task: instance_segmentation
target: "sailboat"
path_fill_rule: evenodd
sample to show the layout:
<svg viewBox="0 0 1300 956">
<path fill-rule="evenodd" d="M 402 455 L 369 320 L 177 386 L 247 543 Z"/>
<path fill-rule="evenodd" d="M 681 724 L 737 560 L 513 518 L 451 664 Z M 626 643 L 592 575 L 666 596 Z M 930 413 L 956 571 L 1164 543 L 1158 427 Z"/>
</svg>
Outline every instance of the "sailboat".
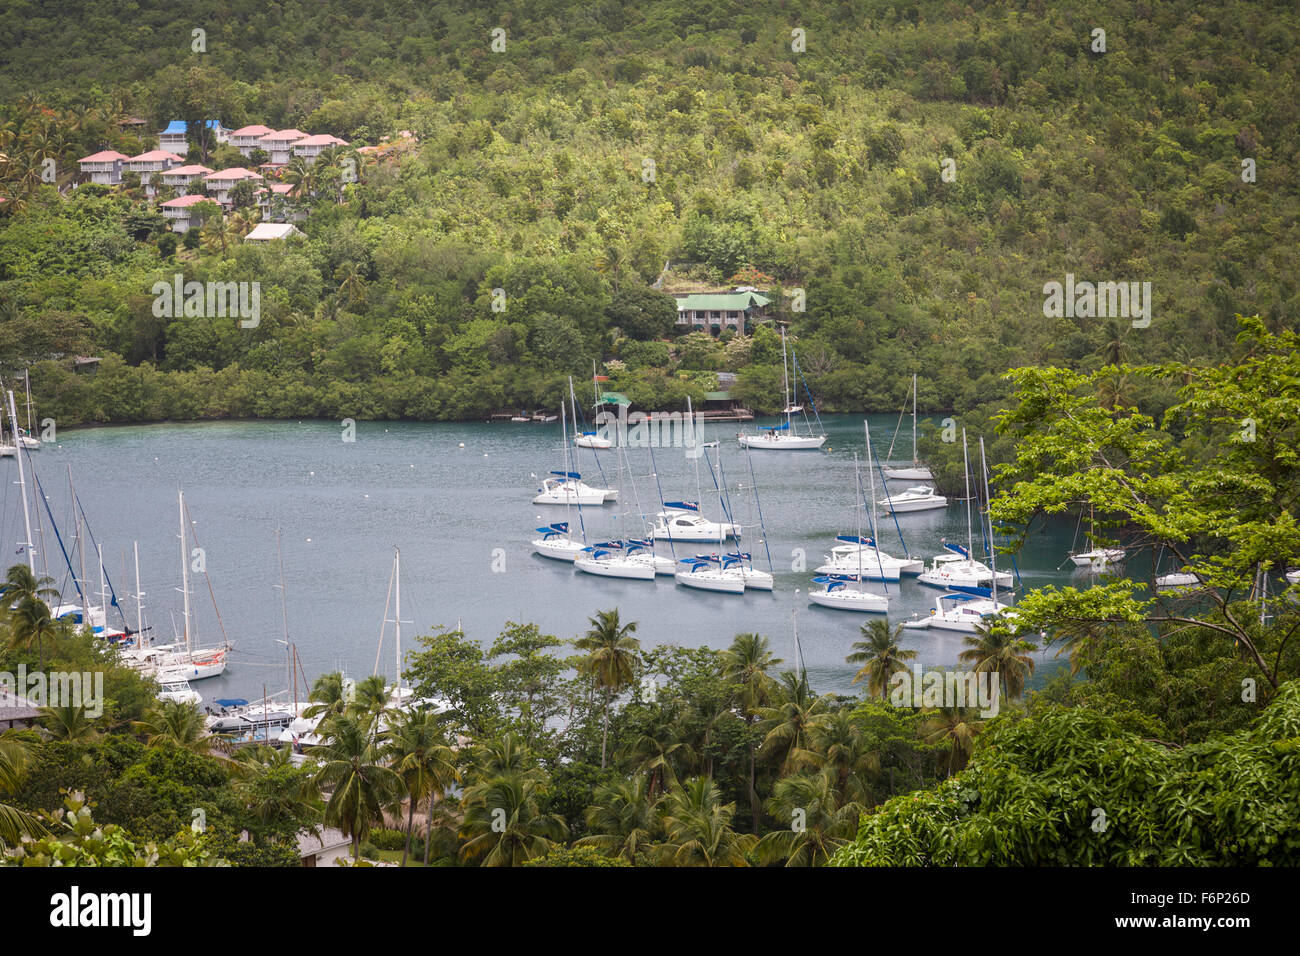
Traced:
<svg viewBox="0 0 1300 956">
<path fill-rule="evenodd" d="M 995 585 L 1010 587 L 1013 582 L 1013 576 L 1005 572 L 998 573 L 973 558 L 973 532 L 968 449 L 966 435 L 963 428 L 963 456 L 965 476 L 968 532 L 967 547 L 943 541 L 946 553 L 934 556 L 930 567 L 919 576 L 920 583 L 930 586 L 985 597 L 989 597 Z"/>
<path fill-rule="evenodd" d="M 550 524 L 536 529 L 542 536 L 532 540 L 533 549 L 538 554 L 545 557 L 572 562 L 582 551 L 585 546 L 585 540 L 573 538 L 570 534 L 571 520 Z M 562 431 L 566 471 L 569 466 L 569 449 L 567 437 L 567 419 L 563 401 L 562 403 Z M 566 519 L 571 517 L 567 512 L 571 510 L 571 502 L 566 501 Z M 581 511 L 578 517 L 581 523 Z"/>
<path fill-rule="evenodd" d="M 18 446 L 30 450 L 39 450 L 42 446 L 42 442 L 33 435 L 32 412 L 33 405 L 31 397 L 29 370 L 24 369 L 24 373 L 26 394 L 27 426 L 26 430 L 18 429 L 16 431 Z"/>
<path fill-rule="evenodd" d="M 792 404 L 789 371 L 786 353 L 786 331 L 782 325 L 784 408 L 785 423 L 777 426 L 760 426 L 761 434 L 755 435 L 742 434 L 738 436 L 739 443 L 744 447 L 756 449 L 779 450 L 809 450 L 821 448 L 828 437 L 824 434 L 813 434 L 810 426 L 809 435 L 798 436 L 791 415 L 805 412 L 802 405 Z M 797 375 L 798 365 L 791 347 L 790 354 Z M 819 428 L 821 423 L 818 415 Z M 815 404 L 813 410 L 816 415 Z"/>
<path fill-rule="evenodd" d="M 574 391 L 572 378 L 570 375 L 569 380 L 570 395 L 574 410 L 575 418 L 575 434 L 574 443 L 580 447 L 584 447 L 592 449 L 605 450 L 612 447 L 612 443 L 609 437 L 600 435 L 598 431 L 594 430 L 589 431 L 585 430 L 579 431 L 578 420 L 578 408 Z M 593 409 L 601 405 L 596 373 L 596 360 L 593 358 L 593 373 L 592 378 L 595 401 Z"/>
<path fill-rule="evenodd" d="M 690 543 L 715 543 L 721 548 L 728 538 L 740 538 L 741 526 L 729 521 L 713 521 L 705 517 L 700 510 L 702 491 L 699 464 L 702 454 L 694 458 L 694 467 L 697 484 L 695 501 L 682 500 L 661 502 L 662 509 L 656 516 L 656 521 L 649 535 L 654 539 Z M 693 421 L 693 411 L 689 395 L 687 401 L 687 421 Z M 701 442 L 696 447 L 718 447 L 715 442 Z"/>
<path fill-rule="evenodd" d="M 929 481 L 933 480 L 933 475 L 929 467 L 919 461 L 917 450 L 917 377 L 915 372 L 912 377 L 912 433 L 913 455 L 910 465 L 905 467 L 892 467 L 886 466 L 882 468 L 884 476 L 891 479 Z M 893 441 L 887 454 L 887 461 L 892 455 Z M 895 438 L 898 433 L 895 429 Z"/>
<path fill-rule="evenodd" d="M 574 566 L 578 571 L 600 576 L 636 580 L 653 580 L 660 571 L 653 549 L 653 542 L 645 539 L 624 540 L 620 538 L 584 547 L 581 554 L 574 559 Z M 621 487 L 627 450 L 621 449 L 622 454 L 617 458 L 619 473 L 618 482 Z M 625 524 L 626 514 L 621 512 L 619 519 L 620 526 Z M 667 561 L 666 570 L 672 570 L 672 561 Z"/>
<path fill-rule="evenodd" d="M 848 581 L 861 581 L 864 577 L 866 548 L 859 547 L 856 553 L 857 567 L 856 575 L 843 575 L 835 574 L 815 577 L 813 582 L 822 584 L 821 589 L 809 589 L 809 599 L 812 603 L 835 609 L 874 613 L 887 613 L 889 604 L 888 597 L 861 589 L 848 587 Z M 858 524 L 856 536 L 861 541 L 861 492 L 860 475 L 855 493 L 854 510 Z M 855 475 L 860 474 L 856 452 L 854 457 Z M 873 505 L 872 512 L 874 515 L 874 482 L 872 487 Z"/>
<path fill-rule="evenodd" d="M 852 575 L 854 580 L 898 581 L 904 575 L 919 575 L 924 569 L 923 561 L 911 557 L 897 558 L 880 550 L 877 544 L 875 527 L 876 507 L 874 480 L 871 486 L 871 507 L 868 513 L 869 536 L 841 534 L 835 539 L 841 543 L 832 547 L 831 554 L 826 556 L 827 562 L 815 569 L 816 573 L 828 575 Z M 864 432 L 869 466 L 875 457 L 871 441 L 868 422 L 864 421 Z M 861 478 L 858 474 L 858 496 L 863 499 Z M 901 527 L 898 534 L 906 554 L 906 545 L 902 542 Z"/>
<path fill-rule="evenodd" d="M 1089 568 L 1095 572 L 1104 570 L 1108 565 L 1122 563 L 1127 555 L 1123 548 L 1111 548 L 1095 546 L 1088 550 L 1080 552 L 1071 552 L 1068 559 L 1078 568 Z M 1090 503 L 1090 531 L 1088 536 L 1091 541 L 1095 536 L 1095 523 L 1092 505 Z M 1076 541 L 1078 534 L 1078 528 L 1076 528 Z"/>
</svg>

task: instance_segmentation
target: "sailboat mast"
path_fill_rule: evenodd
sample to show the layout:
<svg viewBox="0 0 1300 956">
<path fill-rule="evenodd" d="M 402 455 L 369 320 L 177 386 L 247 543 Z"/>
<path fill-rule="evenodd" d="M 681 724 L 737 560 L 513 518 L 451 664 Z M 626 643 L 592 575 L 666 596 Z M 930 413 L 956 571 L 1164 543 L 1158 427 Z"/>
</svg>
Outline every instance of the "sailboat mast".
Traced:
<svg viewBox="0 0 1300 956">
<path fill-rule="evenodd" d="M 182 577 L 183 609 L 183 636 L 187 651 L 190 650 L 191 633 L 190 622 L 191 611 L 190 606 L 188 567 L 188 556 L 184 509 L 183 492 L 178 490 L 178 509 L 180 528 L 179 534 Z"/>
<path fill-rule="evenodd" d="M 402 681 L 401 668 L 402 663 L 401 640 L 400 578 L 400 549 L 395 547 L 395 563 L 394 567 L 395 585 L 395 637 L 396 659 L 396 684 L 399 704 Z"/>
<path fill-rule="evenodd" d="M 991 512 L 991 499 L 988 482 L 988 474 L 985 454 L 984 439 L 981 434 L 980 444 L 981 465 L 985 499 L 988 518 L 989 546 L 989 559 L 991 575 L 991 595 L 995 608 L 997 603 L 997 577 L 994 536 Z"/>
<path fill-rule="evenodd" d="M 783 409 L 786 419 L 788 425 L 790 421 L 790 414 L 789 410 L 791 405 L 790 397 L 788 364 L 786 351 L 786 332 L 784 324 L 782 327 L 783 371 L 784 405 Z"/>
<path fill-rule="evenodd" d="M 31 398 L 29 369 L 25 369 L 24 373 L 25 379 L 26 399 L 27 421 L 27 428 L 28 436 L 32 436 L 32 410 L 33 404 Z"/>
<path fill-rule="evenodd" d="M 567 422 L 565 405 L 562 400 L 561 405 L 562 433 L 562 439 L 564 450 L 564 467 L 567 472 L 577 470 L 571 463 L 569 443 L 567 437 Z M 573 495 L 566 494 L 565 499 L 566 536 L 568 538 L 571 525 L 571 507 Z M 577 432 L 576 409 L 575 404 L 575 433 Z M 572 394 L 572 381 L 570 377 L 570 390 Z"/>
<path fill-rule="evenodd" d="M 861 584 L 863 574 L 862 559 L 861 512 L 861 484 L 859 462 L 856 450 L 854 454 L 855 478 L 855 505 L 854 509 L 856 521 L 856 547 L 858 558 L 858 580 Z"/>
<path fill-rule="evenodd" d="M 918 460 L 917 437 L 917 376 L 914 372 L 913 379 L 913 467 L 916 467 Z"/>
<path fill-rule="evenodd" d="M 137 606 L 137 632 L 140 636 L 140 643 L 143 644 L 142 605 L 142 601 L 143 593 L 141 589 L 138 552 L 138 541 L 133 541 L 133 548 L 135 572 L 136 588 L 135 594 Z"/>
<path fill-rule="evenodd" d="M 18 465 L 20 489 L 22 500 L 26 538 L 24 545 L 27 554 L 30 571 L 35 575 L 35 567 L 29 506 L 23 461 L 22 449 L 17 439 L 17 427 L 16 412 L 12 390 L 6 392 L 9 415 L 14 430 L 15 454 Z"/>
<path fill-rule="evenodd" d="M 963 427 L 963 456 L 965 473 L 966 503 L 968 522 L 968 549 L 967 560 L 973 560 L 973 536 L 971 512 L 971 500 L 970 487 L 969 464 L 967 441 L 965 429 Z"/>
<path fill-rule="evenodd" d="M 83 626 L 93 628 L 93 624 L 90 619 L 89 606 L 86 591 L 86 578 L 84 537 L 82 515 L 77 503 L 77 498 L 70 464 L 68 464 L 68 473 L 72 508 L 74 512 L 75 528 L 80 567 L 79 584 L 78 589 L 82 598 L 83 620 Z"/>
<path fill-rule="evenodd" d="M 287 617 L 287 591 L 285 585 L 283 566 L 281 541 L 282 537 L 281 529 L 276 528 L 277 561 L 279 574 L 279 585 L 282 597 L 282 620 L 287 653 L 290 645 L 289 632 Z"/>
</svg>

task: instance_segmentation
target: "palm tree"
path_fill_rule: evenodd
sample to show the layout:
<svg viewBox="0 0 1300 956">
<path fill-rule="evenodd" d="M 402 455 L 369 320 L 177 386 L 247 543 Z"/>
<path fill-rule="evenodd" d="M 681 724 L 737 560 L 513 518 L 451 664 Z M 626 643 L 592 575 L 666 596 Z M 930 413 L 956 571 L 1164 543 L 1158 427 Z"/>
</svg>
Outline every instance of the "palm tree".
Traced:
<svg viewBox="0 0 1300 956">
<path fill-rule="evenodd" d="M 796 772 L 802 767 L 817 764 L 817 755 L 810 748 L 810 729 L 815 719 L 829 709 L 828 698 L 815 696 L 807 681 L 806 674 L 787 671 L 782 674 L 773 704 L 760 710 L 761 722 L 758 729 L 766 732 L 758 756 L 779 761 L 779 771 L 782 777 Z"/>
<path fill-rule="evenodd" d="M 384 675 L 374 674 L 363 679 L 356 684 L 352 695 L 346 706 L 346 714 L 368 719 L 374 727 L 376 719 L 387 709 L 389 701 L 389 690 Z"/>
<path fill-rule="evenodd" d="M 880 751 L 864 749 L 864 740 L 859 726 L 846 707 L 816 716 L 809 725 L 809 736 L 812 750 L 816 756 L 815 765 L 832 775 L 833 785 L 841 800 L 867 802 L 869 790 L 866 776 L 878 774 L 881 767 Z"/>
<path fill-rule="evenodd" d="M 49 606 L 41 599 L 28 596 L 23 598 L 15 608 L 9 612 L 10 624 L 10 648 L 24 647 L 29 649 L 33 643 L 37 644 L 42 666 L 44 662 L 44 643 L 47 637 L 53 641 L 66 632 L 66 626 L 52 618 Z"/>
<path fill-rule="evenodd" d="M 967 636 L 964 641 L 968 649 L 959 654 L 959 659 L 975 665 L 976 672 L 989 672 L 999 676 L 1001 689 L 1008 700 L 1022 696 L 1027 678 L 1034 672 L 1035 660 L 1028 653 L 1038 648 L 1036 644 L 1016 637 L 1005 625 L 996 624 L 990 627 L 977 626 L 975 634 Z"/>
<path fill-rule="evenodd" d="M 693 756 L 690 746 L 678 738 L 675 727 L 668 723 L 661 723 L 641 735 L 627 748 L 626 757 L 635 763 L 639 772 L 645 774 L 649 796 L 656 796 L 678 783 L 673 761 L 685 760 L 690 761 Z"/>
<path fill-rule="evenodd" d="M 28 751 L 22 741 L 8 734 L 0 735 L 0 793 L 16 793 L 21 787 L 29 761 Z M 0 802 L 0 847 L 11 846 L 18 843 L 26 836 L 38 838 L 46 834 L 45 826 L 34 815 Z"/>
<path fill-rule="evenodd" d="M 48 706 L 40 708 L 42 726 L 54 739 L 70 743 L 86 743 L 96 739 L 99 735 L 94 719 L 88 717 L 83 706 L 71 704 L 59 706 Z"/>
<path fill-rule="evenodd" d="M 5 607 L 11 607 L 27 598 L 39 599 L 47 602 L 58 597 L 59 593 L 55 587 L 54 578 L 47 576 L 37 577 L 26 564 L 15 564 L 8 569 L 1 590 L 6 597 Z"/>
<path fill-rule="evenodd" d="M 425 707 L 411 710 L 398 710 L 393 713 L 391 726 L 384 734 L 384 751 L 404 786 L 408 801 L 407 836 L 401 865 L 405 866 L 410 852 L 415 808 L 420 801 L 427 798 L 429 805 L 429 819 L 428 830 L 432 831 L 432 817 L 436 798 L 461 777 L 455 765 L 455 754 L 447 744 L 438 715 Z"/>
<path fill-rule="evenodd" d="M 521 774 L 504 774 L 485 779 L 467 790 L 463 803 L 466 807 L 462 835 L 469 838 L 459 851 L 463 860 L 479 860 L 483 866 L 515 866 L 527 860 L 545 855 L 554 844 L 567 836 L 567 828 L 561 816 L 541 812 L 537 801 L 539 784 L 537 780 Z"/>
<path fill-rule="evenodd" d="M 758 857 L 765 862 L 783 860 L 785 866 L 815 866 L 824 864 L 839 848 L 852 840 L 856 833 L 859 820 L 866 808 L 854 801 L 842 802 L 835 789 L 834 774 L 829 767 L 813 775 L 801 774 L 777 780 L 767 809 L 775 819 L 789 824 L 764 835 L 757 847 Z"/>
<path fill-rule="evenodd" d="M 309 718 L 320 716 L 322 722 L 337 714 L 343 713 L 348 703 L 344 679 L 341 672 L 336 671 L 323 674 L 314 681 L 308 698 L 312 705 L 304 709 L 303 716 Z"/>
<path fill-rule="evenodd" d="M 606 276 L 610 281 L 612 290 L 617 293 L 619 279 L 624 269 L 625 263 L 625 257 L 623 251 L 618 247 L 612 244 L 606 246 L 597 257 L 595 264 L 596 272 Z"/>
<path fill-rule="evenodd" d="M 334 273 L 334 278 L 339 281 L 339 294 L 344 296 L 347 302 L 351 306 L 364 301 L 366 292 L 366 279 L 355 262 L 349 261 L 339 266 Z"/>
<path fill-rule="evenodd" d="M 743 633 L 735 636 L 730 647 L 719 655 L 721 677 L 736 687 L 742 717 L 746 723 L 749 754 L 749 795 L 751 806 L 752 834 L 758 833 L 758 797 L 756 789 L 756 750 L 753 729 L 759 710 L 769 703 L 774 684 L 767 671 L 783 662 L 771 655 L 767 639 L 754 633 Z"/>
<path fill-rule="evenodd" d="M 905 662 L 918 656 L 915 650 L 899 648 L 898 642 L 902 629 L 901 623 L 891 631 L 887 621 L 874 620 L 860 627 L 864 639 L 853 643 L 854 652 L 847 656 L 846 662 L 863 665 L 854 677 L 852 684 L 866 678 L 869 695 L 885 699 L 890 681 L 894 674 L 908 669 Z"/>
<path fill-rule="evenodd" d="M 594 847 L 603 853 L 624 858 L 630 862 L 635 862 L 637 854 L 650 848 L 660 829 L 655 810 L 659 800 L 647 795 L 647 785 L 643 776 L 638 774 L 629 779 L 617 779 L 601 786 L 595 791 L 594 803 L 585 810 L 585 820 L 592 834 L 576 841 L 575 845 Z"/>
<path fill-rule="evenodd" d="M 637 628 L 636 622 L 621 624 L 618 609 L 600 611 L 588 621 L 592 626 L 583 637 L 574 642 L 576 648 L 589 652 L 579 665 L 579 673 L 591 678 L 595 686 L 601 689 L 604 697 L 601 768 L 605 770 L 608 739 L 608 715 L 612 698 L 633 681 L 640 650 L 640 642 L 631 636 Z"/>
<path fill-rule="evenodd" d="M 480 779 L 501 775 L 517 774 L 532 779 L 541 779 L 545 774 L 537 767 L 535 759 L 523 743 L 521 737 L 513 732 L 508 732 L 499 737 L 481 741 L 475 746 L 473 757 L 475 776 Z"/>
<path fill-rule="evenodd" d="M 735 803 L 722 804 L 719 788 L 710 778 L 700 777 L 686 781 L 685 785 L 671 791 L 663 798 L 661 818 L 666 832 L 666 839 L 659 852 L 662 862 L 675 866 L 749 866 L 746 855 L 758 842 L 755 836 L 736 833 L 731 824 L 735 811 Z"/>
<path fill-rule="evenodd" d="M 947 744 L 949 752 L 948 776 L 964 768 L 972 753 L 976 735 L 983 729 L 983 722 L 977 717 L 978 711 L 973 708 L 939 707 L 928 712 L 921 729 L 926 744 Z"/>
<path fill-rule="evenodd" d="M 393 805 L 402 794 L 402 779 L 382 763 L 382 755 L 372 733 L 370 718 L 343 713 L 319 725 L 326 738 L 325 742 L 311 748 L 311 753 L 321 763 L 315 779 L 322 791 L 329 793 L 325 808 L 324 821 L 327 826 L 336 826 L 351 839 L 353 860 L 359 856 L 360 844 L 385 808 Z"/>
<path fill-rule="evenodd" d="M 203 714 L 196 705 L 172 700 L 165 700 L 159 702 L 144 714 L 142 719 L 133 723 L 133 729 L 138 733 L 146 734 L 147 747 L 173 746 L 196 753 L 207 753 L 215 738 L 206 731 Z"/>
<path fill-rule="evenodd" d="M 245 806 L 259 822 L 265 825 L 281 823 L 298 824 L 305 820 L 319 821 L 321 814 L 320 792 L 313 777 L 296 777 L 296 786 L 287 787 L 279 784 L 278 774 L 294 767 L 291 749 L 258 745 L 240 750 L 232 762 L 232 775 L 236 780 L 236 788 Z"/>
</svg>

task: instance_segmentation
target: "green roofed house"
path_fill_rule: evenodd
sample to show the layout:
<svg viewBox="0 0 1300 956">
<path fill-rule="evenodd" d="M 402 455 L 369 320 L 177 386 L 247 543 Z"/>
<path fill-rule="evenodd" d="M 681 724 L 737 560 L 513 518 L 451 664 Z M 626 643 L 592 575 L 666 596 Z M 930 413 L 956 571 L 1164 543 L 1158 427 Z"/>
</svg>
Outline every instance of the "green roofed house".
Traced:
<svg viewBox="0 0 1300 956">
<path fill-rule="evenodd" d="M 743 287 L 730 292 L 690 294 L 677 297 L 677 325 L 718 333 L 727 328 L 743 333 L 752 327 L 752 323 L 765 317 L 765 310 L 772 300 L 752 288 Z"/>
</svg>

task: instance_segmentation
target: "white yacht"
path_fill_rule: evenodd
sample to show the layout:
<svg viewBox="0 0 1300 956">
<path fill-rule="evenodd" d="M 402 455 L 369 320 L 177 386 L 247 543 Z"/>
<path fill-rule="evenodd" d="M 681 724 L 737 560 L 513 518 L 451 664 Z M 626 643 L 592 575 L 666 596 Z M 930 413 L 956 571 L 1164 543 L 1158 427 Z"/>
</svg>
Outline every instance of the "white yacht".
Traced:
<svg viewBox="0 0 1300 956">
<path fill-rule="evenodd" d="M 785 405 L 782 413 L 785 417 L 785 422 L 777 426 L 760 426 L 758 435 L 740 434 L 738 440 L 742 447 L 753 449 L 784 450 L 812 450 L 821 448 L 828 437 L 824 434 L 817 435 L 810 433 L 802 436 L 797 434 L 790 416 L 805 412 L 802 405 L 792 403 L 789 375 L 789 366 L 786 355 L 786 333 L 782 325 L 783 377 Z M 797 375 L 798 365 L 791 347 L 790 354 Z"/>
<path fill-rule="evenodd" d="M 624 542 L 624 558 L 633 563 L 647 565 L 653 568 L 656 575 L 671 575 L 675 573 L 676 567 L 675 563 L 671 558 L 659 555 L 655 552 L 653 541 L 644 539 L 631 539 Z"/>
<path fill-rule="evenodd" d="M 860 589 L 847 587 L 847 582 L 857 580 L 849 576 L 832 575 L 814 577 L 814 583 L 822 584 L 821 589 L 810 589 L 808 593 L 809 599 L 812 603 L 834 609 L 870 613 L 887 613 L 889 602 L 888 597 Z"/>
<path fill-rule="evenodd" d="M 1124 562 L 1126 554 L 1125 550 L 1121 548 L 1095 548 L 1088 551 L 1070 554 L 1070 559 L 1077 568 L 1090 568 L 1094 570 L 1100 570 L 1110 565 Z"/>
<path fill-rule="evenodd" d="M 656 568 L 653 562 L 642 560 L 633 560 L 625 551 L 624 541 L 609 541 L 583 548 L 581 555 L 575 559 L 574 565 L 577 570 L 599 576 L 638 580 L 653 580 L 656 576 Z"/>
<path fill-rule="evenodd" d="M 999 614 L 1004 618 L 1012 617 L 1015 612 L 1011 606 L 991 599 L 962 594 L 947 594 L 938 597 L 928 619 L 924 619 L 930 628 L 974 634 L 979 626 L 989 626 Z"/>
<path fill-rule="evenodd" d="M 913 455 L 911 463 L 902 467 L 888 466 L 882 466 L 882 472 L 886 478 L 900 480 L 933 481 L 933 475 L 929 467 L 919 461 L 917 453 L 917 376 L 913 373 L 912 380 L 912 433 Z M 893 441 L 891 440 L 890 452 L 886 455 L 892 454 Z"/>
<path fill-rule="evenodd" d="M 664 511 L 658 513 L 650 536 L 656 540 L 667 540 L 675 542 L 702 543 L 721 543 L 740 534 L 740 526 L 729 522 L 713 522 L 701 515 L 697 502 L 673 501 L 664 503 Z"/>
<path fill-rule="evenodd" d="M 161 690 L 157 696 L 159 700 L 195 705 L 199 705 L 203 702 L 201 695 L 194 691 L 186 681 L 182 679 L 170 680 L 161 683 Z"/>
<path fill-rule="evenodd" d="M 545 479 L 537 495 L 532 499 L 532 503 L 537 505 L 580 506 L 593 506 L 616 501 L 618 494 L 617 489 L 604 489 L 592 487 L 581 480 L 581 475 L 576 472 L 562 472 L 556 471 Z"/>
<path fill-rule="evenodd" d="M 959 545 L 944 543 L 949 552 L 934 556 L 930 567 L 918 576 L 919 582 L 928 586 L 985 597 L 990 596 L 995 579 L 998 588 L 1009 589 L 1014 583 L 1014 576 L 1008 572 L 995 572 L 986 565 L 971 558 L 966 548 Z"/>
<path fill-rule="evenodd" d="M 937 494 L 933 488 L 922 485 L 911 487 L 899 494 L 887 494 L 882 506 L 885 511 L 897 514 L 946 508 L 948 504 L 947 498 Z"/>
<path fill-rule="evenodd" d="M 531 541 L 535 552 L 545 557 L 572 562 L 579 556 L 585 547 L 584 542 L 569 537 L 569 526 L 567 522 L 558 522 L 547 526 L 535 528 L 542 536 Z"/>
<path fill-rule="evenodd" d="M 873 538 L 851 535 L 838 535 L 835 540 L 843 543 L 832 547 L 831 553 L 825 556 L 826 562 L 814 570 L 818 574 L 841 575 L 850 577 L 855 580 L 899 581 L 902 575 L 919 575 L 924 569 L 924 562 L 919 559 L 894 557 L 878 549 Z"/>
<path fill-rule="evenodd" d="M 1156 578 L 1155 582 L 1157 589 L 1171 589 L 1195 586 L 1201 582 L 1196 574 L 1184 571 L 1167 573 Z"/>
<path fill-rule="evenodd" d="M 722 559 L 708 555 L 698 555 L 692 558 L 683 559 L 678 563 L 685 567 L 675 572 L 675 579 L 677 583 L 696 589 L 736 594 L 742 594 L 745 589 L 745 578 L 740 574 L 732 573 L 732 567 L 723 565 Z"/>
</svg>

